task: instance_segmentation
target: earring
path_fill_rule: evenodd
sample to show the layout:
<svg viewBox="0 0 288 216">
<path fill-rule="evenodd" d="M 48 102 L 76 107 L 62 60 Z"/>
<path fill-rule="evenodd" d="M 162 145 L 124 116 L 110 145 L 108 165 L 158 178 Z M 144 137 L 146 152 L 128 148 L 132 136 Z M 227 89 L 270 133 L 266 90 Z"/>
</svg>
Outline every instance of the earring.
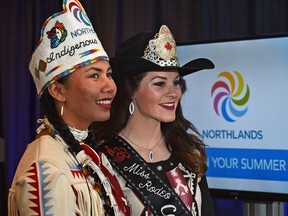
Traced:
<svg viewBox="0 0 288 216">
<path fill-rule="evenodd" d="M 60 111 L 60 115 L 63 116 L 64 110 L 64 106 L 62 104 Z"/>
<path fill-rule="evenodd" d="M 133 101 L 131 101 L 129 105 L 129 112 L 131 116 L 134 112 L 135 108 Z"/>
</svg>

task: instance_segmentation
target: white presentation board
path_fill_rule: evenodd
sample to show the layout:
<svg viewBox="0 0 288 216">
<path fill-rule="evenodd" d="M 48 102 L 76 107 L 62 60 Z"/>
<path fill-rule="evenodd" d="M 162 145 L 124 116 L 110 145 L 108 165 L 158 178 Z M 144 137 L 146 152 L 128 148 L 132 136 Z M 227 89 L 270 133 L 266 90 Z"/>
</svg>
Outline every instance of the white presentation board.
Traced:
<svg viewBox="0 0 288 216">
<path fill-rule="evenodd" d="M 177 46 L 179 60 L 182 65 L 193 59 L 204 57 L 210 59 L 215 65 L 215 69 L 198 72 L 184 77 L 187 83 L 187 91 L 183 97 L 182 103 L 184 114 L 196 127 L 202 135 L 207 148 L 209 168 L 207 174 L 208 184 L 211 189 L 274 194 L 273 199 L 288 200 L 288 141 L 287 137 L 288 131 L 288 37 L 274 37 L 268 38 L 194 44 Z"/>
</svg>

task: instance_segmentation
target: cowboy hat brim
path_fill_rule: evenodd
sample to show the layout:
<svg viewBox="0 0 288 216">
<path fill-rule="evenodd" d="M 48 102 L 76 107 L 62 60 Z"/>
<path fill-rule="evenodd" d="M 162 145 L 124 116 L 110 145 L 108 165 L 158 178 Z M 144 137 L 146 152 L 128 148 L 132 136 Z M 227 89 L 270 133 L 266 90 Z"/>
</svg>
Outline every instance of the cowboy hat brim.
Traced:
<svg viewBox="0 0 288 216">
<path fill-rule="evenodd" d="M 208 69 L 212 69 L 215 67 L 213 63 L 213 62 L 208 59 L 204 58 L 201 58 L 195 59 L 187 63 L 181 67 L 173 66 L 161 66 L 142 58 L 130 56 L 120 56 L 118 57 L 114 57 L 110 59 L 110 63 L 112 68 L 113 74 L 113 78 L 118 80 L 123 78 L 126 77 L 133 76 L 140 73 L 151 71 L 178 71 L 181 77 L 201 70 Z"/>
</svg>

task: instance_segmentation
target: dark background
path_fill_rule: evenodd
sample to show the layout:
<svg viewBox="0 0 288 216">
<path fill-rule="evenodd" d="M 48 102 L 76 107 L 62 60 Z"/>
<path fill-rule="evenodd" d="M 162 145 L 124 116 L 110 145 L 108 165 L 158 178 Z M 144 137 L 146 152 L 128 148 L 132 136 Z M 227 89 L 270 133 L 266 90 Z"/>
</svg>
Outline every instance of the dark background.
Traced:
<svg viewBox="0 0 288 216">
<path fill-rule="evenodd" d="M 86 11 L 108 55 L 113 56 L 116 46 L 125 39 L 141 31 L 157 31 L 162 24 L 166 24 L 173 33 L 177 43 L 196 43 L 200 41 L 219 40 L 228 40 L 232 38 L 261 37 L 268 35 L 288 34 L 288 0 L 84 0 L 80 0 Z M 32 78 L 29 72 L 28 67 L 31 54 L 40 37 L 40 29 L 46 18 L 62 9 L 62 0 L 6 0 L 1 2 L 0 19 L 0 29 L 1 33 L 0 40 L 0 98 L 1 102 L 0 111 L 0 137 L 4 137 L 5 145 L 5 162 L 0 160 L 1 175 L 0 188 L 0 212 L 6 214 L 7 192 L 19 160 L 28 143 L 34 140 L 37 118 L 41 117 L 39 104 Z M 243 215 L 243 201 L 232 200 L 214 199 L 215 209 L 218 215 L 224 216 L 229 215 L 238 216 Z"/>
</svg>

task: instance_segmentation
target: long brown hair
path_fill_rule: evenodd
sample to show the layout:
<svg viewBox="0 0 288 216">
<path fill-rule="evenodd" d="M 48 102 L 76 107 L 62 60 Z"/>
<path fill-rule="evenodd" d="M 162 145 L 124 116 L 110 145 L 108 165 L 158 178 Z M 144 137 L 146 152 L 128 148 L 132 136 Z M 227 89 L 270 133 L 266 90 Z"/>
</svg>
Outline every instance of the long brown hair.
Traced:
<svg viewBox="0 0 288 216">
<path fill-rule="evenodd" d="M 206 165 L 207 156 L 205 150 L 205 144 L 202 142 L 200 134 L 191 122 L 184 118 L 182 110 L 181 103 L 179 103 L 176 110 L 176 117 L 175 121 L 167 123 L 161 122 L 161 129 L 164 136 L 167 147 L 181 162 L 189 167 L 200 176 L 204 175 L 207 169 L 207 163 Z M 130 114 L 129 113 L 128 108 L 135 91 L 139 88 L 141 81 L 147 73 L 140 73 L 140 74 L 122 79 L 123 80 L 115 80 L 117 87 L 117 92 L 114 100 L 112 104 L 110 120 L 103 122 L 98 122 L 93 125 L 93 128 L 97 142 L 107 138 L 112 135 L 118 134 L 126 125 Z M 186 90 L 186 81 L 181 77 L 180 85 L 183 94 Z"/>
</svg>

